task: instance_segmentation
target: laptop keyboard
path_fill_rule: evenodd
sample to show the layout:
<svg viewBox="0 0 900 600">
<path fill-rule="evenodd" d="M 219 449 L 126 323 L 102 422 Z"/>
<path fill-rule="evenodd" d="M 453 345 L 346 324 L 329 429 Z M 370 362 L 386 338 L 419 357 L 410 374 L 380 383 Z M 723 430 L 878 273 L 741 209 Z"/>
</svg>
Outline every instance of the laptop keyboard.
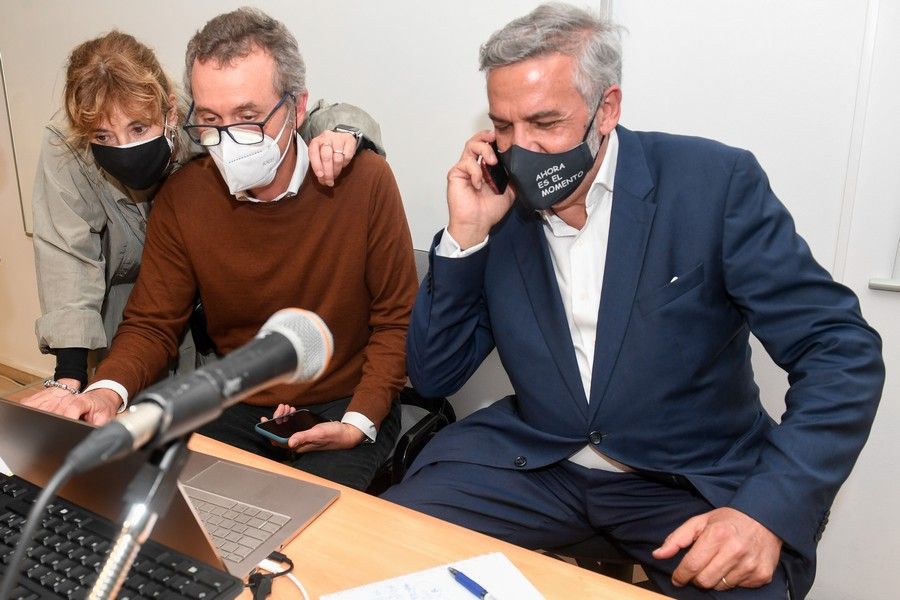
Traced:
<svg viewBox="0 0 900 600">
<path fill-rule="evenodd" d="M 185 485 L 184 490 L 195 508 L 223 558 L 238 564 L 289 521 L 290 517 Z"/>
<path fill-rule="evenodd" d="M 118 525 L 92 512 L 57 497 L 48 507 L 42 526 L 29 546 L 20 576 L 11 597 L 20 600 L 68 599 L 74 600 L 86 598 L 120 529 Z M 241 592 L 243 585 L 239 579 L 167 548 L 151 540 L 144 544 L 118 596 L 118 600 L 135 600 L 147 598 L 213 600 L 231 600 Z M 0 575 L 5 573 L 15 547 L 22 542 L 20 532 L 26 521 L 28 513 L 41 488 L 19 478 L 0 473 Z"/>
</svg>

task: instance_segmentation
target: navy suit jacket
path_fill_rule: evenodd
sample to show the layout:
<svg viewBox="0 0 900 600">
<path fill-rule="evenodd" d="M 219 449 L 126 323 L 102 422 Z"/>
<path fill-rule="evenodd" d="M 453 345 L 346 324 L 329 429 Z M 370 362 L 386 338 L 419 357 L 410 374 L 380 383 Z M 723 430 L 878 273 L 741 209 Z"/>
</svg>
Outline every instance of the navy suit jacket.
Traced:
<svg viewBox="0 0 900 600">
<path fill-rule="evenodd" d="M 786 542 L 784 558 L 796 597 L 802 597 L 813 583 L 816 546 L 837 490 L 848 475 L 866 439 L 877 408 L 884 376 L 879 337 L 863 320 L 856 297 L 817 264 L 752 154 L 704 139 L 633 131 L 618 127 L 619 149 L 607 257 L 600 305 L 589 403 L 585 396 L 564 311 L 540 219 L 516 205 L 492 230 L 487 248 L 461 260 L 431 256 L 430 271 L 419 292 L 408 335 L 408 369 L 413 385 L 427 397 L 457 392 L 495 346 L 516 392 L 445 430 L 425 448 L 412 470 L 437 460 L 456 460 L 512 469 L 536 469 L 562 460 L 590 442 L 609 456 L 636 469 L 689 482 L 714 506 L 732 506 L 762 523 Z M 763 409 L 753 375 L 748 340 L 751 331 L 789 376 L 786 410 L 779 426 Z"/>
</svg>

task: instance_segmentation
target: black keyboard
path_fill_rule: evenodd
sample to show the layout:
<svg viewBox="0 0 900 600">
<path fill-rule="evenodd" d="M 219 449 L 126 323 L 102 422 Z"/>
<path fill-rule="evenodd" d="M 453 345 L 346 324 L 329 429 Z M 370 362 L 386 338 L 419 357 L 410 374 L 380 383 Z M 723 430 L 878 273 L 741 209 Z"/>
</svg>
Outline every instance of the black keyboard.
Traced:
<svg viewBox="0 0 900 600">
<path fill-rule="evenodd" d="M 120 529 L 107 519 L 57 497 L 48 507 L 42 525 L 29 547 L 11 598 L 24 600 L 63 599 L 79 600 L 87 597 L 93 584 Z M 117 597 L 121 600 L 162 599 L 231 600 L 242 591 L 243 585 L 240 579 L 149 540 L 142 547 Z M 41 489 L 21 478 L 0 474 L 0 576 L 7 570 L 14 548 L 23 541 L 20 534 L 32 505 Z"/>
</svg>

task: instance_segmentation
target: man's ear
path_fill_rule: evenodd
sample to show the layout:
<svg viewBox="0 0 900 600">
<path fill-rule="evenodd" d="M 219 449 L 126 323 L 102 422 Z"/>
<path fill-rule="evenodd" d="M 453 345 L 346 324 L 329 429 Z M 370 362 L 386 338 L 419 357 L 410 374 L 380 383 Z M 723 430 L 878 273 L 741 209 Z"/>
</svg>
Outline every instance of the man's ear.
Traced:
<svg viewBox="0 0 900 600">
<path fill-rule="evenodd" d="M 307 113 L 307 106 L 309 94 L 308 91 L 305 91 L 296 97 L 296 118 L 295 129 L 299 130 L 305 120 Z"/>
<path fill-rule="evenodd" d="M 613 84 L 606 90 L 603 101 L 598 108 L 598 112 L 596 116 L 596 121 L 599 125 L 597 130 L 604 136 L 609 135 L 611 131 L 615 129 L 619 121 L 621 110 L 622 93 L 620 88 L 617 84 Z"/>
</svg>

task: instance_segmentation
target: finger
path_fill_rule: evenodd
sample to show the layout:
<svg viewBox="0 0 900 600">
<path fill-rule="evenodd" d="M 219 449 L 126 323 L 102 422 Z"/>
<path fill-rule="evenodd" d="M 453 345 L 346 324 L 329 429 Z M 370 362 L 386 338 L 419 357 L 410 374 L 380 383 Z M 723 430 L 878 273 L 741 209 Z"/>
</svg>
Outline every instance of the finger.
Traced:
<svg viewBox="0 0 900 600">
<path fill-rule="evenodd" d="M 476 160 L 483 160 L 488 165 L 496 165 L 499 161 L 499 157 L 491 145 L 483 142 L 474 143 L 470 142 L 466 149 L 466 157 L 475 157 Z"/>
<path fill-rule="evenodd" d="M 319 177 L 319 182 L 330 187 L 334 185 L 334 168 L 333 164 L 334 158 L 334 148 L 331 142 L 329 142 L 321 147 L 320 154 L 322 169 L 322 173 Z"/>
<path fill-rule="evenodd" d="M 86 419 L 90 423 L 94 425 L 101 426 L 107 423 L 112 420 L 113 415 L 105 411 L 89 412 Z"/>
<path fill-rule="evenodd" d="M 308 439 L 308 431 L 303 431 L 292 434 L 288 441 L 288 446 L 293 450 L 300 453 L 305 452 L 311 449 L 311 445 Z"/>
<path fill-rule="evenodd" d="M 708 569 L 715 559 L 719 550 L 718 546 L 710 543 L 701 535 L 682 559 L 672 574 L 672 582 L 679 587 L 695 581 L 698 575 Z M 701 582 L 708 587 L 715 586 L 717 580 L 725 573 L 725 568 L 719 566 L 718 571 L 713 567 Z"/>
<path fill-rule="evenodd" d="M 318 137 L 310 141 L 308 148 L 308 152 L 310 163 L 310 167 L 317 178 L 321 178 L 323 174 L 322 161 L 320 156 L 321 148 L 321 142 Z"/>
<path fill-rule="evenodd" d="M 66 403 L 60 403 L 50 411 L 71 419 L 80 419 L 84 416 L 87 417 L 91 407 L 82 400 L 76 397 L 73 401 Z"/>
<path fill-rule="evenodd" d="M 470 155 L 459 162 L 458 166 L 462 176 L 470 181 L 473 187 L 480 191 L 484 183 L 484 176 L 482 171 L 482 167 L 477 156 Z"/>
<path fill-rule="evenodd" d="M 343 160 L 344 166 L 350 163 L 359 148 L 356 138 L 348 134 L 344 134 L 343 137 L 347 138 L 343 145 L 344 155 Z"/>
<path fill-rule="evenodd" d="M 661 546 L 652 552 L 653 557 L 659 559 L 666 559 L 671 558 L 683 549 L 689 547 L 697 539 L 706 523 L 699 517 L 693 517 L 677 528 L 670 534 L 666 538 Z"/>
<path fill-rule="evenodd" d="M 335 147 L 332 157 L 332 183 L 337 179 L 345 165 L 349 162 L 347 156 L 349 152 L 348 147 L 352 144 L 345 144 L 347 143 Z"/>
<path fill-rule="evenodd" d="M 720 549 L 710 557 L 707 563 L 692 579 L 691 583 L 703 589 L 711 589 L 724 590 L 736 587 L 744 580 L 747 570 L 740 567 L 737 558 Z M 724 577 L 725 582 L 721 581 Z"/>
<path fill-rule="evenodd" d="M 491 130 L 482 130 L 473 135 L 465 144 L 461 159 L 473 156 L 486 155 L 492 157 L 496 160 L 496 157 L 491 147 L 491 143 L 495 140 L 495 133 Z M 489 164 L 496 164 L 494 162 L 489 161 Z"/>
</svg>

